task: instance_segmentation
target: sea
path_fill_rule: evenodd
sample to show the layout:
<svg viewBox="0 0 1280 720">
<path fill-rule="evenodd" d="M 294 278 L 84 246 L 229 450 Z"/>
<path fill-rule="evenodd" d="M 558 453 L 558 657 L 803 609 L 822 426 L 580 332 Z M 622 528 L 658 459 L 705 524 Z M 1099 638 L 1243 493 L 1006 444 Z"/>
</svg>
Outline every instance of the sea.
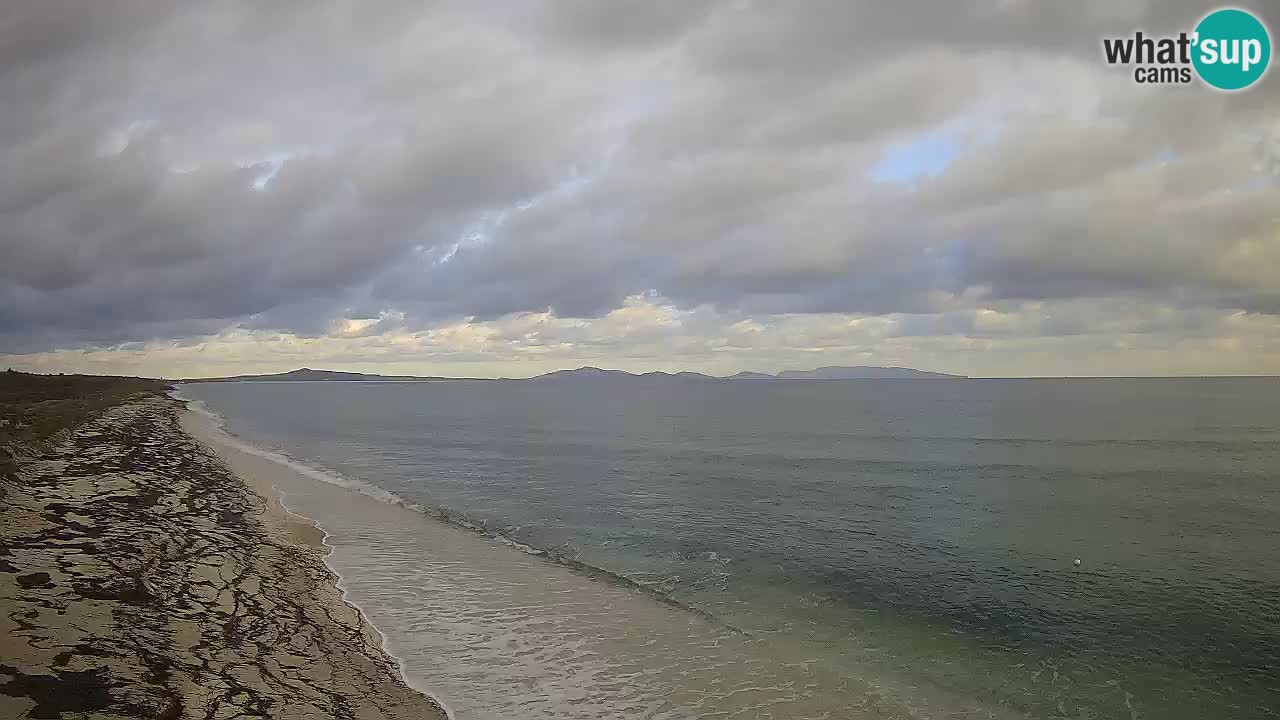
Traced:
<svg viewBox="0 0 1280 720">
<path fill-rule="evenodd" d="M 186 384 L 178 392 L 239 449 L 290 471 L 276 486 L 287 507 L 320 523 L 344 591 L 380 631 L 410 684 L 439 698 L 459 720 L 569 718 L 1110 718 L 1159 720 L 1280 718 L 1280 380 L 1263 378 L 1177 378 L 1173 379 L 825 380 L 788 381 L 618 380 L 391 382 L 261 382 Z"/>
</svg>

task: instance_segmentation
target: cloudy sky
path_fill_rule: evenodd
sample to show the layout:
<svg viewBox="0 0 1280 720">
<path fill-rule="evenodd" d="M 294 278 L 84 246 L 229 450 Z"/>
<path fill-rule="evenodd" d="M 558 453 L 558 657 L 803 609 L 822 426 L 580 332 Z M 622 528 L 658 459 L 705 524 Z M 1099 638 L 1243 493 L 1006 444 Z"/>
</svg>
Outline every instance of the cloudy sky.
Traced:
<svg viewBox="0 0 1280 720">
<path fill-rule="evenodd" d="M 1142 86 L 1102 61 L 1102 37 L 1189 30 L 1213 3 L 1158 0 L 717 1 L 589 0 L 422 2 L 100 2 L 33 0 L 5 3 L 0 18 L 0 364 L 22 369 L 192 376 L 311 367 L 459 375 L 525 375 L 578 364 L 723 373 L 846 364 L 891 364 L 978 375 L 1280 373 L 1280 72 L 1243 93 L 1219 93 L 1202 86 Z M 1276 31 L 1278 5 L 1250 6 Z"/>
</svg>

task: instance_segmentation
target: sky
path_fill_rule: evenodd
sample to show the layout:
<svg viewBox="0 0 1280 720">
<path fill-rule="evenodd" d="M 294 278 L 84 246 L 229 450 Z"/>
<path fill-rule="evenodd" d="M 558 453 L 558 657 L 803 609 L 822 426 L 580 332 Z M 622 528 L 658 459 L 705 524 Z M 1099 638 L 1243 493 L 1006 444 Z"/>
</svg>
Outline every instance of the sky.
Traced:
<svg viewBox="0 0 1280 720">
<path fill-rule="evenodd" d="M 459 376 L 525 376 L 578 365 L 723 374 L 840 365 L 894 365 L 980 376 L 1280 374 L 1280 71 L 1242 92 L 1222 93 L 1202 85 L 1142 85 L 1102 60 L 1102 38 L 1188 30 L 1215 4 L 1180 0 L 751 1 L 657 2 L 650 0 L 155 2 L 5 2 L 0 22 L 0 368 L 186 377 L 317 368 Z M 1236 2 L 1278 31 L 1276 4 Z"/>
</svg>

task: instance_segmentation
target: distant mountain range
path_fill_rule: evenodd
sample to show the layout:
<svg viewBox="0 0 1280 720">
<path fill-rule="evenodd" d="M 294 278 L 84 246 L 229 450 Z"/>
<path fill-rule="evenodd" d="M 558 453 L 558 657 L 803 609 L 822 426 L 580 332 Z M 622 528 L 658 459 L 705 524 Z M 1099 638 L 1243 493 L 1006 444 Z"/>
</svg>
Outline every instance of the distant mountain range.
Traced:
<svg viewBox="0 0 1280 720">
<path fill-rule="evenodd" d="M 868 366 L 830 366 L 804 371 L 784 371 L 774 375 L 744 371 L 728 377 L 718 377 L 695 372 L 670 373 L 659 371 L 637 374 L 619 370 L 588 367 L 556 371 L 526 379 L 532 381 L 583 380 L 729 380 L 756 381 L 801 380 L 891 379 L 960 379 L 964 376 L 922 371 L 909 368 Z M 339 381 L 348 382 L 371 381 L 441 381 L 470 379 L 429 376 L 384 375 L 302 368 L 284 373 L 189 379 L 179 381 L 192 383 L 207 382 L 302 381 Z"/>
</svg>

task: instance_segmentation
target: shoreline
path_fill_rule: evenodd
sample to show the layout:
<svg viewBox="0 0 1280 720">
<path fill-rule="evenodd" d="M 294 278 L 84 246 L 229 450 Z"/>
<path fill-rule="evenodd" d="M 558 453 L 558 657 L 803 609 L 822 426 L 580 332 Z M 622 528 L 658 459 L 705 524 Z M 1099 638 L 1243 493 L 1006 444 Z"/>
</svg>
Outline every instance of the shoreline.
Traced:
<svg viewBox="0 0 1280 720">
<path fill-rule="evenodd" d="M 208 409 L 201 400 L 182 395 L 180 388 L 170 392 L 170 397 L 185 404 L 187 416 L 198 428 L 188 428 L 188 434 L 204 436 L 204 445 L 217 444 L 235 454 L 244 454 L 284 468 L 289 472 L 366 497 L 374 501 L 398 508 L 473 536 L 481 540 L 495 542 L 554 567 L 564 569 L 589 580 L 636 592 L 677 611 L 693 615 L 713 626 L 749 639 L 753 634 L 706 610 L 683 602 L 655 587 L 550 548 L 535 547 L 471 521 L 460 515 L 438 507 L 425 506 L 365 481 L 351 479 L 337 472 L 291 456 L 280 450 L 259 445 L 228 430 L 224 425 L 225 419 Z M 269 482 L 264 484 L 290 512 L 323 528 L 320 522 L 289 508 L 281 496 L 285 492 Z M 247 469 L 238 473 L 252 485 L 260 472 Z M 330 570 L 340 577 L 339 571 L 330 564 Z M 229 455 L 218 453 L 225 463 Z"/>
<path fill-rule="evenodd" d="M 285 507 L 270 489 L 233 471 L 181 424 L 186 406 L 153 390 L 124 398 L 16 456 L 17 472 L 1 478 L 7 509 L 0 521 L 0 619 L 7 641 L 0 651 L 0 716 L 36 718 L 86 713 L 96 717 L 219 717 L 239 714 L 284 718 L 449 718 L 441 703 L 406 684 L 400 662 L 386 650 L 386 638 L 346 596 L 341 577 L 328 566 L 324 528 Z"/>
<path fill-rule="evenodd" d="M 182 407 L 178 421 L 183 431 L 215 455 L 253 492 L 296 524 L 309 527 L 319 534 L 313 544 L 326 568 L 332 576 L 333 584 L 343 602 L 358 613 L 360 620 L 377 639 L 378 648 L 396 668 L 399 680 L 413 690 L 426 697 L 449 720 L 455 717 L 444 701 L 426 689 L 414 687 L 407 676 L 404 660 L 389 649 L 387 635 L 378 628 L 358 602 L 351 598 L 346 578 L 328 560 L 335 547 L 327 541 L 332 535 L 320 522 L 289 507 L 284 492 L 257 473 L 244 469 L 238 470 L 233 467 L 235 460 L 225 451 L 246 452 L 226 442 L 235 441 L 234 437 L 214 423 L 211 415 L 202 415 L 188 407 L 189 399 L 171 395 Z"/>
<path fill-rule="evenodd" d="M 351 583 L 347 601 L 362 610 L 372 625 L 383 628 L 386 653 L 397 661 L 409 686 L 441 692 L 452 700 L 455 717 L 530 718 L 669 717 L 761 717 L 766 708 L 777 716 L 872 718 L 881 720 L 919 717 L 895 698 L 897 685 L 887 678 L 868 679 L 815 663 L 809 651 L 777 637 L 749 635 L 720 620 L 599 572 L 529 552 L 505 538 L 442 519 L 387 491 L 367 492 L 362 481 L 344 477 L 225 430 L 222 417 L 195 405 L 187 417 L 199 427 L 188 428 L 240 476 L 269 482 L 282 506 L 324 528 L 332 554 L 326 559 L 333 572 Z"/>
</svg>

